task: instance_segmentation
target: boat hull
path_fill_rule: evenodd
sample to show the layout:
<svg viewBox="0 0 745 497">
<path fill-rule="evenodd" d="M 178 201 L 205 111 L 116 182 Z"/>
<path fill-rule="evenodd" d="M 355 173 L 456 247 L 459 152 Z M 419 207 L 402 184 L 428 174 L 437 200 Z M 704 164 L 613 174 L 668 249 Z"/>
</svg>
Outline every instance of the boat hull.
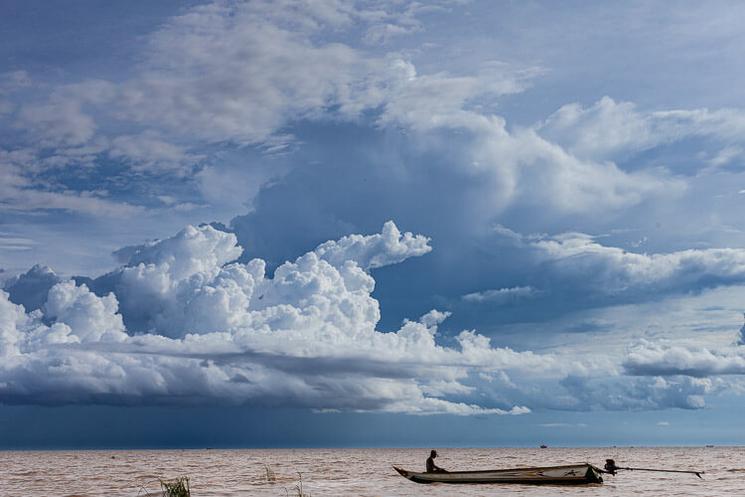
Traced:
<svg viewBox="0 0 745 497">
<path fill-rule="evenodd" d="M 573 485 L 596 484 L 602 483 L 602 470 L 590 464 L 577 464 L 573 465 L 546 467 L 519 468 L 499 470 L 466 471 L 423 473 L 418 473 L 394 467 L 397 472 L 406 478 L 417 483 L 479 484 L 525 484 L 538 485 L 542 484 L 555 485 Z"/>
</svg>

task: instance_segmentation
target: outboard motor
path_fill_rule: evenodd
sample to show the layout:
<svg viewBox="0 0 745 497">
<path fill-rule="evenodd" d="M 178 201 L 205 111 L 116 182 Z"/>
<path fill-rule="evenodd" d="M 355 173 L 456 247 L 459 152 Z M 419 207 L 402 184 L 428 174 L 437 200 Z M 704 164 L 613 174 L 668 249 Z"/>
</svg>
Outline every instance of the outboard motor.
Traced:
<svg viewBox="0 0 745 497">
<path fill-rule="evenodd" d="M 614 459 L 606 459 L 606 462 L 604 468 L 607 472 L 613 475 L 615 475 L 618 468 L 615 463 Z"/>
</svg>

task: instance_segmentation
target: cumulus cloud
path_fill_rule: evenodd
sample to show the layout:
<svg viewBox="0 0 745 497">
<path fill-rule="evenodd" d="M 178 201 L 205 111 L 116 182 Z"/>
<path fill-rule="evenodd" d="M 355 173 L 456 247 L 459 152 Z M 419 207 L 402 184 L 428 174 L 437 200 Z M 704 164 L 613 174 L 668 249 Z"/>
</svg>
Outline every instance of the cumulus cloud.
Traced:
<svg viewBox="0 0 745 497">
<path fill-rule="evenodd" d="M 502 404 L 487 406 L 448 397 L 467 395 L 472 372 L 500 369 L 554 370 L 557 366 L 556 358 L 492 347 L 487 338 L 467 330 L 458 335 L 454 348 L 440 345 L 436 338 L 438 326 L 449 314 L 433 310 L 416 321 L 406 321 L 398 331 L 386 334 L 375 329 L 380 316 L 379 304 L 371 295 L 375 282 L 368 270 L 429 252 L 428 238 L 402 232 L 390 221 L 381 233 L 368 236 L 354 235 L 322 244 L 313 251 L 278 267 L 270 279 L 264 272 L 264 261 L 233 262 L 241 253 L 234 235 L 209 226 L 187 227 L 173 237 L 127 250 L 128 261 L 121 269 L 89 282 L 96 292 L 71 280 L 61 280 L 44 268 L 35 268 L 10 284 L 17 298 L 38 303 L 38 290 L 52 284 L 42 305 L 31 314 L 0 292 L 2 311 L 0 350 L 7 359 L 0 367 L 0 398 L 7 402 L 28 403 L 100 402 L 105 403 L 201 403 L 207 401 L 292 405 L 324 409 L 378 410 L 422 414 L 520 414 L 529 411 L 526 407 Z"/>
<path fill-rule="evenodd" d="M 201 316 L 213 316 L 208 305 L 221 303 L 226 314 L 217 314 L 225 319 L 234 320 L 243 314 L 242 309 L 251 293 L 255 275 L 263 275 L 263 265 L 260 261 L 247 265 L 227 265 L 241 255 L 242 250 L 237 244 L 235 235 L 221 231 L 206 225 L 199 228 L 189 226 L 170 238 L 136 247 L 128 247 L 126 251 L 127 260 L 125 266 L 92 282 L 91 286 L 100 294 L 110 291 L 116 292 L 128 328 L 133 331 L 149 332 L 153 331 L 175 336 L 182 336 L 190 331 L 202 331 L 207 322 Z M 229 296 L 225 293 L 231 289 L 236 289 L 235 295 Z M 231 314 L 231 301 L 235 307 L 235 314 Z M 242 285 L 237 286 L 236 277 Z"/>
<path fill-rule="evenodd" d="M 741 282 L 745 276 L 745 250 L 735 248 L 729 249 L 693 249 L 661 254 L 643 254 L 628 252 L 620 248 L 604 246 L 581 234 L 569 234 L 555 239 L 536 242 L 535 246 L 544 252 L 549 259 L 561 261 L 561 267 L 578 273 L 593 274 L 592 268 L 601 275 L 600 282 L 609 292 L 620 291 L 633 287 L 673 287 L 681 289 L 696 284 L 707 284 L 707 279 L 725 282 Z"/>
<path fill-rule="evenodd" d="M 384 110 L 379 119 L 383 125 L 394 125 L 417 132 L 410 138 L 417 148 L 447 159 L 451 168 L 457 164 L 460 183 L 477 177 L 480 190 L 464 192 L 482 199 L 480 207 L 491 219 L 509 207 L 538 208 L 544 213 L 547 205 L 559 213 L 583 214 L 595 209 L 612 210 L 635 205 L 650 197 L 677 195 L 684 191 L 685 184 L 662 170 L 624 171 L 611 161 L 600 161 L 575 155 L 555 142 L 546 139 L 531 128 L 508 128 L 505 118 L 468 106 L 470 100 L 521 92 L 535 74 L 528 70 L 514 72 L 498 63 L 477 76 L 455 77 L 444 74 L 418 75 L 413 65 L 400 60 L 397 66 L 405 83 L 396 85 L 384 103 Z"/>
<path fill-rule="evenodd" d="M 727 348 L 713 349 L 702 347 L 690 347 L 666 343 L 644 341 L 630 349 L 622 365 L 628 374 L 643 376 L 662 376 L 683 375 L 701 378 L 720 375 L 738 375 L 745 374 L 745 348 L 737 346 Z"/>
<path fill-rule="evenodd" d="M 25 310 L 29 312 L 41 308 L 47 298 L 49 290 L 61 280 L 51 268 L 37 264 L 25 273 L 13 277 L 4 283 L 4 290 L 9 293 L 10 300 L 23 306 Z"/>
<path fill-rule="evenodd" d="M 414 64 L 411 52 L 369 48 L 426 28 L 418 18 L 430 6 L 403 3 L 382 7 L 343 2 L 259 2 L 203 4 L 167 21 L 146 39 L 139 63 L 122 82 L 85 80 L 48 90 L 21 72 L 4 78 L 0 114 L 25 134 L 28 147 L 0 153 L 0 209 L 8 211 L 49 209 L 131 216 L 141 209 L 108 199 L 104 190 L 73 190 L 50 173 L 112 160 L 136 173 L 186 176 L 206 162 L 196 178 L 219 178 L 210 199 L 218 202 L 230 182 L 233 206 L 250 201 L 260 191 L 251 222 L 233 221 L 234 234 L 206 226 L 187 228 L 174 237 L 121 251 L 122 267 L 97 279 L 77 278 L 77 285 L 35 268 L 7 286 L 4 354 L 12 350 L 20 365 L 1 379 L 8 398 L 65 401 L 144 402 L 148 399 L 198 401 L 213 398 L 334 408 L 434 412 L 513 412 L 514 399 L 537 401 L 543 394 L 511 391 L 494 406 L 480 407 L 473 401 L 477 377 L 509 390 L 509 372 L 560 378 L 588 366 L 548 355 L 492 347 L 486 337 L 469 330 L 441 341 L 437 331 L 446 314 L 433 311 L 386 334 L 377 329 L 380 312 L 371 270 L 430 252 L 429 239 L 385 224 L 380 234 L 346 236 L 296 258 L 298 244 L 278 243 L 261 254 L 291 252 L 292 261 L 251 259 L 237 244 L 280 231 L 313 243 L 373 226 L 394 215 L 433 235 L 436 244 L 466 245 L 504 212 L 537 209 L 545 220 L 568 215 L 581 220 L 684 191 L 685 182 L 662 170 L 618 167 L 623 156 L 692 136 L 706 136 L 723 142 L 709 164 L 721 167 L 738 157 L 742 123 L 737 110 L 644 111 L 607 97 L 590 106 L 569 104 L 536 126 L 522 128 L 495 114 L 496 100 L 526 90 L 544 70 L 489 61 L 469 72 L 448 71 L 436 64 Z M 743 256 L 738 248 L 642 254 L 603 245 L 587 234 L 569 234 L 520 239 L 552 277 L 603 296 L 699 288 L 704 285 L 743 281 Z M 364 128 L 365 136 L 350 157 L 335 145 L 323 156 L 304 155 L 281 181 L 266 185 L 287 170 L 252 175 L 250 194 L 208 156 L 214 148 L 253 147 L 269 153 L 283 151 L 307 123 Z M 484 278 L 464 302 L 498 304 L 536 296 L 540 280 L 505 289 Z M 658 392 L 678 387 L 672 383 L 628 390 L 624 401 L 597 404 L 614 409 L 654 396 L 647 406 L 685 403 Z M 451 271 L 460 271 L 464 253 L 450 246 Z M 436 225 L 457 234 L 446 240 L 423 228 Z M 385 205 L 374 213 L 350 213 L 360 205 Z M 30 92 L 16 102 L 11 91 L 21 86 Z M 157 197 L 169 205 L 181 205 L 175 195 Z M 580 391 L 568 384 L 566 398 L 576 400 Z M 256 218 L 269 227 L 256 235 Z M 287 212 L 294 225 L 283 223 L 279 212 Z"/>
<path fill-rule="evenodd" d="M 691 370 L 649 370 L 655 379 L 622 377 L 622 371 L 639 377 L 651 353 L 636 351 L 619 363 L 612 356 L 574 357 L 566 352 L 541 354 L 493 346 L 489 338 L 470 329 L 442 339 L 438 330 L 451 313 L 433 310 L 391 332 L 379 331 L 380 305 L 372 295 L 376 283 L 370 270 L 429 253 L 429 238 L 400 231 L 393 222 L 386 222 L 380 234 L 352 235 L 324 243 L 294 260 L 282 263 L 270 277 L 261 258 L 237 262 L 242 252 L 235 235 L 208 225 L 190 226 L 171 237 L 120 251 L 124 266 L 96 279 L 65 280 L 41 266 L 10 280 L 0 298 L 0 400 L 10 403 L 202 404 L 206 402 L 305 407 L 320 410 L 382 411 L 416 414 L 524 414 L 532 407 L 568 409 L 655 409 L 668 407 L 703 408 L 705 396 L 718 391 L 719 382 L 680 379 Z M 503 294 L 531 295 L 532 290 L 515 288 L 470 298 L 476 301 L 501 300 Z M 718 373 L 736 372 L 733 366 L 712 371 Z"/>
<path fill-rule="evenodd" d="M 607 96 L 586 107 L 578 103 L 564 105 L 535 128 L 541 135 L 559 144 L 578 157 L 594 160 L 613 160 L 659 146 L 693 137 L 711 138 L 726 143 L 739 143 L 745 128 L 745 114 L 739 109 L 721 109 L 717 110 L 699 109 L 684 109 L 644 112 L 631 102 L 618 102 Z M 739 154 L 739 148 L 730 146 L 725 148 L 715 162 L 726 163 L 735 155 Z"/>
<path fill-rule="evenodd" d="M 612 410 L 642 410 L 667 408 L 698 409 L 705 407 L 705 396 L 721 389 L 721 382 L 706 378 L 674 377 L 664 377 L 658 376 L 633 380 L 627 378 L 605 379 L 595 379 L 587 377 L 569 376 L 561 381 L 561 385 L 569 391 L 580 409 L 588 409 L 598 408 Z"/>
<path fill-rule="evenodd" d="M 745 331 L 745 324 L 740 330 L 733 343 L 716 345 L 704 346 L 693 343 L 681 343 L 672 339 L 660 340 L 652 340 L 642 339 L 628 349 L 622 363 L 625 374 L 639 376 L 662 376 L 666 377 L 685 376 L 696 378 L 711 378 L 745 374 L 745 349 L 742 342 L 742 336 Z"/>
<path fill-rule="evenodd" d="M 66 325 L 72 330 L 81 342 L 92 342 L 123 341 L 126 337 L 122 317 L 118 313 L 118 304 L 115 296 L 111 293 L 103 297 L 99 297 L 92 293 L 85 284 L 78 286 L 74 281 L 68 280 L 54 285 L 49 291 L 44 308 L 44 316 L 54 322 Z"/>
<path fill-rule="evenodd" d="M 19 354 L 18 344 L 24 336 L 22 334 L 29 319 L 22 306 L 15 305 L 8 300 L 8 295 L 4 291 L 0 291 L 0 356 L 6 359 Z"/>
<path fill-rule="evenodd" d="M 401 262 L 410 257 L 423 255 L 431 251 L 428 238 L 420 235 L 415 236 L 408 232 L 402 235 L 396 226 L 391 220 L 384 224 L 382 233 L 369 236 L 352 235 L 344 237 L 337 241 L 329 241 L 316 248 L 315 253 L 322 259 L 334 266 L 338 266 L 346 261 L 354 261 L 357 265 L 366 270 L 377 268 Z"/>
<path fill-rule="evenodd" d="M 533 235 L 525 236 L 500 226 L 495 233 L 510 244 L 532 251 L 536 260 L 544 263 L 553 275 L 603 295 L 617 295 L 626 292 L 635 292 L 640 295 L 651 292 L 666 291 L 680 292 L 725 284 L 736 284 L 745 281 L 745 249 L 735 248 L 690 249 L 666 253 L 639 253 L 599 243 L 595 237 L 584 233 L 564 233 L 557 235 Z"/>
</svg>

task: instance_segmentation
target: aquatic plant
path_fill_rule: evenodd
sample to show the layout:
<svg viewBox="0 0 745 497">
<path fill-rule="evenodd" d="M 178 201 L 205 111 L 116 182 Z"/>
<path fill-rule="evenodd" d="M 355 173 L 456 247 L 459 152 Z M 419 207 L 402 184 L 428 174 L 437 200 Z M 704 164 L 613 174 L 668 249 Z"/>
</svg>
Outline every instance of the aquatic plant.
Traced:
<svg viewBox="0 0 745 497">
<path fill-rule="evenodd" d="M 266 473 L 266 478 L 267 482 L 275 482 L 276 480 L 276 475 L 274 471 L 266 464 L 264 464 L 264 468 Z"/>
<path fill-rule="evenodd" d="M 293 490 L 294 491 L 292 495 L 295 497 L 311 497 L 311 493 L 305 493 L 303 489 L 302 474 L 298 472 L 299 479 Z M 290 495 L 290 491 L 286 488 L 284 488 L 287 497 L 291 496 Z"/>
<path fill-rule="evenodd" d="M 299 480 L 298 484 L 295 487 L 297 497 L 311 497 L 311 493 L 304 493 L 303 489 L 302 474 L 298 471 Z"/>
<path fill-rule="evenodd" d="M 164 497 L 191 497 L 189 483 L 189 478 L 185 476 L 170 480 L 159 480 Z"/>
</svg>

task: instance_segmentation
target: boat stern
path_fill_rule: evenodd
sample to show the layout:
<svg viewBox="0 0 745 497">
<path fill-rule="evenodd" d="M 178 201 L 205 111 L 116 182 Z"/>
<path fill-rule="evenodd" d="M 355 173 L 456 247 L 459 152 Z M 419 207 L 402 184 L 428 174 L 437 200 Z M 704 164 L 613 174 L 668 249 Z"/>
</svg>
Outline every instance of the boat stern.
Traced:
<svg viewBox="0 0 745 497">
<path fill-rule="evenodd" d="M 587 481 L 590 483 L 596 483 L 600 484 L 603 483 L 603 479 L 601 475 L 603 471 L 589 463 L 588 465 L 587 471 L 585 476 Z"/>
</svg>

